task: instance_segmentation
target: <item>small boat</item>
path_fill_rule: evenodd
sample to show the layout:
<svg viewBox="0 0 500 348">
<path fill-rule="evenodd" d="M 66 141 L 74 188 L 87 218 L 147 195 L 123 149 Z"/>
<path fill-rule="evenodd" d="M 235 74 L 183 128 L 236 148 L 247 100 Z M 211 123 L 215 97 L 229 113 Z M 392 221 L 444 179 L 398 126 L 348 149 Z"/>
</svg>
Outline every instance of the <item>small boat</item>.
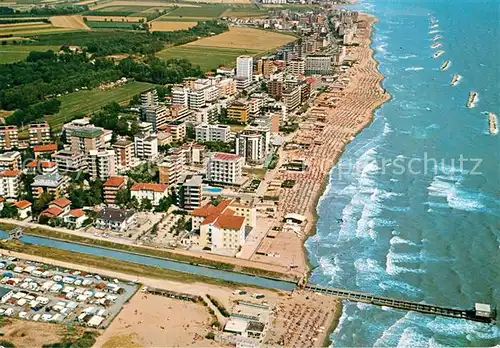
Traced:
<svg viewBox="0 0 500 348">
<path fill-rule="evenodd" d="M 466 107 L 470 108 L 474 107 L 477 102 L 478 97 L 478 93 L 474 91 L 471 91 L 469 94 L 468 100 L 466 104 Z"/>
<path fill-rule="evenodd" d="M 445 71 L 450 66 L 451 62 L 450 60 L 446 60 L 441 66 L 440 69 L 441 71 Z"/>
<path fill-rule="evenodd" d="M 433 29 L 439 27 L 439 24 L 438 25 L 437 23 L 432 25 L 428 28 Z"/>
<path fill-rule="evenodd" d="M 450 87 L 451 85 L 452 87 L 456 85 L 461 80 L 462 76 L 458 74 L 454 74 L 450 83 Z"/>
<path fill-rule="evenodd" d="M 434 43 L 429 47 L 433 49 L 438 48 L 442 45 L 440 44 L 442 43 L 436 42 Z"/>
<path fill-rule="evenodd" d="M 498 122 L 497 115 L 491 112 L 489 112 L 488 117 L 489 127 L 489 131 L 491 135 L 497 135 L 498 133 Z"/>
<path fill-rule="evenodd" d="M 441 39 L 441 35 L 436 35 L 430 40 L 434 41 L 438 41 L 437 40 Z"/>
<path fill-rule="evenodd" d="M 437 58 L 443 54 L 445 52 L 441 50 L 439 50 L 433 54 L 432 57 L 433 58 Z"/>
</svg>

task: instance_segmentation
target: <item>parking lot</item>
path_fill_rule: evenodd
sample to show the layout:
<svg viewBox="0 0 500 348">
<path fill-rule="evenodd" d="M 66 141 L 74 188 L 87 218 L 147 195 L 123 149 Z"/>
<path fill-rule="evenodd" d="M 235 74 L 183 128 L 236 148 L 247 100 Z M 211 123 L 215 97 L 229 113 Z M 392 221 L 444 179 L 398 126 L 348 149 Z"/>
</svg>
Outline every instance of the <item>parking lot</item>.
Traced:
<svg viewBox="0 0 500 348">
<path fill-rule="evenodd" d="M 123 306 L 137 290 L 138 284 L 102 277 L 96 274 L 89 274 L 84 272 L 65 269 L 49 265 L 2 256 L 0 260 L 0 316 L 18 318 L 27 320 L 60 323 L 68 323 L 98 328 L 104 328 L 108 326 Z"/>
</svg>

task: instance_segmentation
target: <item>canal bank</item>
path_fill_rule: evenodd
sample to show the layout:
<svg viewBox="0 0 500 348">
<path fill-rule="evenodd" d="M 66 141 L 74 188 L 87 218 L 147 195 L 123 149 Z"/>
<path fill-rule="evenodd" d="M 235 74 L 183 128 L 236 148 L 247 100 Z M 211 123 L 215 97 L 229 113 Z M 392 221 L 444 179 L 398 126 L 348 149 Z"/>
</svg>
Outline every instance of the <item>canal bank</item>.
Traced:
<svg viewBox="0 0 500 348">
<path fill-rule="evenodd" d="M 54 239 L 40 236 L 26 235 L 20 239 L 24 244 L 14 242 L 2 243 L 4 249 L 20 252 L 28 252 L 33 255 L 61 260 L 72 260 L 78 264 L 114 270 L 119 267 L 126 273 L 143 275 L 145 271 L 152 277 L 161 270 L 161 278 L 187 282 L 197 281 L 213 283 L 212 278 L 228 284 L 244 284 L 273 289 L 292 290 L 297 286 L 294 282 L 249 274 L 230 271 L 172 260 L 131 252 Z M 8 233 L 0 230 L 0 238 L 8 238 Z M 41 247 L 37 249 L 30 247 L 30 245 Z"/>
</svg>

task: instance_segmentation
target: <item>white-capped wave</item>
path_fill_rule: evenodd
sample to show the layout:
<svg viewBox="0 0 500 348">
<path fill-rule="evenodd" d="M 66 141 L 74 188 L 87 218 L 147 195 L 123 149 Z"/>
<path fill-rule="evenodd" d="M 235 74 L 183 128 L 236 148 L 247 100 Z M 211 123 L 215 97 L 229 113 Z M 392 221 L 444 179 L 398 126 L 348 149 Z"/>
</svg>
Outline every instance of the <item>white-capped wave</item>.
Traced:
<svg viewBox="0 0 500 348">
<path fill-rule="evenodd" d="M 403 244 L 413 246 L 417 246 L 417 244 L 407 240 L 398 236 L 393 236 L 390 241 L 390 245 Z"/>
<path fill-rule="evenodd" d="M 477 192 L 473 192 L 462 187 L 460 180 L 455 181 L 453 178 L 444 178 L 438 174 L 427 188 L 429 197 L 440 197 L 445 198 L 449 207 L 454 209 L 468 211 L 483 211 L 485 207 L 481 200 L 481 193 Z M 429 201 L 429 205 L 436 202 Z M 436 203 L 442 203 L 441 201 Z"/>
<path fill-rule="evenodd" d="M 403 332 L 401 336 L 397 345 L 398 348 L 417 347 L 428 347 L 428 338 L 421 333 L 414 327 L 407 327 Z"/>
<path fill-rule="evenodd" d="M 409 67 L 405 68 L 405 71 L 419 71 L 424 70 L 424 67 L 419 67 L 421 66 L 416 67 L 412 66 L 413 67 Z"/>
<path fill-rule="evenodd" d="M 340 277 L 343 272 L 343 268 L 339 266 L 339 260 L 337 255 L 335 255 L 333 259 L 335 259 L 333 263 L 330 258 L 322 256 L 318 261 L 320 266 L 322 270 L 322 273 L 330 277 L 332 281 L 337 281 Z"/>
</svg>

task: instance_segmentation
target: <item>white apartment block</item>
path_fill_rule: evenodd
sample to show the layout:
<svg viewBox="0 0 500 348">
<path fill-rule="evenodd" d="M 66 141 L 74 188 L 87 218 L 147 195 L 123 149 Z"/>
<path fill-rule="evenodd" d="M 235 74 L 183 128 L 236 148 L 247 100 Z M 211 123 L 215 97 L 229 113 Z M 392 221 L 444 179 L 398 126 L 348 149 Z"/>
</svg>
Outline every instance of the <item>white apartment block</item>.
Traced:
<svg viewBox="0 0 500 348">
<path fill-rule="evenodd" d="M 88 168 L 89 175 L 92 180 L 98 179 L 103 181 L 107 180 L 110 176 L 114 176 L 117 174 L 116 169 L 116 155 L 114 150 L 91 150 L 87 156 Z"/>
<path fill-rule="evenodd" d="M 17 170 L 6 170 L 1 172 L 0 173 L 0 196 L 4 198 L 10 198 L 14 199 L 17 198 L 20 192 L 21 178 L 21 171 Z"/>
<path fill-rule="evenodd" d="M 151 202 L 153 206 L 158 206 L 161 199 L 168 196 L 168 185 L 164 184 L 150 183 L 136 183 L 130 188 L 131 196 L 136 198 L 140 202 L 145 199 L 147 199 Z"/>
<path fill-rule="evenodd" d="M 51 138 L 50 137 L 50 128 L 49 124 L 45 121 L 40 122 L 36 123 L 31 123 L 29 127 L 29 133 L 30 145 L 44 144 L 45 143 L 50 142 Z"/>
<path fill-rule="evenodd" d="M 252 81 L 253 75 L 253 57 L 249 56 L 239 56 L 237 58 L 236 77 L 239 78 L 243 78 L 250 82 Z"/>
<path fill-rule="evenodd" d="M 328 55 L 311 55 L 306 57 L 305 69 L 305 73 L 309 75 L 319 74 L 320 75 L 331 75 L 333 72 L 333 63 L 332 56 Z"/>
<path fill-rule="evenodd" d="M 85 155 L 81 153 L 78 153 L 65 150 L 61 150 L 51 155 L 52 160 L 56 162 L 58 170 L 58 172 L 63 173 L 71 173 L 76 172 L 83 171 L 87 169 L 87 160 Z"/>
<path fill-rule="evenodd" d="M 214 125 L 205 123 L 199 125 L 195 127 L 195 137 L 196 141 L 200 142 L 217 141 L 221 141 L 225 143 L 229 142 L 231 138 L 231 129 L 229 125 L 220 125 L 218 124 Z"/>
<path fill-rule="evenodd" d="M 301 103 L 301 90 L 299 86 L 295 86 L 288 89 L 283 92 L 282 99 L 288 111 L 292 111 L 299 107 Z"/>
<path fill-rule="evenodd" d="M 262 4 L 287 4 L 287 0 L 261 0 Z"/>
<path fill-rule="evenodd" d="M 186 136 L 186 124 L 185 122 L 175 121 L 177 122 L 172 122 L 168 124 L 168 129 L 172 136 L 172 140 L 175 141 L 179 141 L 183 140 Z"/>
<path fill-rule="evenodd" d="M 193 210 L 199 208 L 203 199 L 202 194 L 202 177 L 199 175 L 185 175 L 178 181 L 177 188 L 177 205 L 182 208 L 188 210 Z"/>
<path fill-rule="evenodd" d="M 236 86 L 236 82 L 231 78 L 225 78 L 227 79 L 222 79 L 218 84 L 219 92 L 219 96 L 220 98 L 234 96 L 237 92 Z"/>
<path fill-rule="evenodd" d="M 245 162 L 254 163 L 262 163 L 268 155 L 270 150 L 270 129 L 267 127 L 256 127 L 250 126 L 236 135 L 236 153 L 245 158 Z"/>
<path fill-rule="evenodd" d="M 172 104 L 183 105 L 187 107 L 188 105 L 188 99 L 189 101 L 188 95 L 189 89 L 183 86 L 174 86 L 172 89 Z"/>
<path fill-rule="evenodd" d="M 288 71 L 295 76 L 302 74 L 302 76 L 305 72 L 305 60 L 301 59 L 292 59 L 288 64 Z"/>
<path fill-rule="evenodd" d="M 193 121 L 197 123 L 215 123 L 217 120 L 218 115 L 220 111 L 219 110 L 219 103 L 215 104 L 210 104 L 200 109 L 193 109 Z"/>
<path fill-rule="evenodd" d="M 18 147 L 19 143 L 18 138 L 18 130 L 17 126 L 11 126 L 0 126 L 0 149 L 10 149 Z"/>
<path fill-rule="evenodd" d="M 205 96 L 205 92 L 202 88 L 197 90 L 189 90 L 188 95 L 188 105 L 190 109 L 192 109 L 201 108 L 205 106 L 206 102 Z"/>
<path fill-rule="evenodd" d="M 206 172 L 207 170 L 207 177 L 208 181 L 229 184 L 234 185 L 238 184 L 241 180 L 242 176 L 242 171 L 244 163 L 244 158 L 238 155 L 234 154 L 226 153 L 222 153 L 216 152 L 211 155 L 207 163 Z"/>
<path fill-rule="evenodd" d="M 0 171 L 9 170 L 9 169 L 14 170 L 21 170 L 22 160 L 21 153 L 17 151 L 13 151 L 9 152 L 5 152 L 1 154 L 0 155 Z"/>
<path fill-rule="evenodd" d="M 162 106 L 147 106 L 142 108 L 142 115 L 144 121 L 152 124 L 152 129 L 155 131 L 163 125 L 167 123 L 167 118 L 168 114 L 166 108 Z"/>
<path fill-rule="evenodd" d="M 155 134 L 141 133 L 134 135 L 134 145 L 135 155 L 137 158 L 150 160 L 156 158 L 158 154 L 158 140 Z"/>
</svg>

